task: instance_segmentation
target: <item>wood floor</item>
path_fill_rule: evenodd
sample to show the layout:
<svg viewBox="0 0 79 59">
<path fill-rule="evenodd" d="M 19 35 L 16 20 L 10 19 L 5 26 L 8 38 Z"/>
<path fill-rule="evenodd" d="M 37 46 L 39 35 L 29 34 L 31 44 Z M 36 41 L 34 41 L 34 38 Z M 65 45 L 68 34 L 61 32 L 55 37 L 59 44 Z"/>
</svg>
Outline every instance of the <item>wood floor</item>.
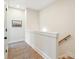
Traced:
<svg viewBox="0 0 79 59">
<path fill-rule="evenodd" d="M 45 59 L 40 55 L 31 47 L 23 41 L 15 43 L 9 45 L 8 52 L 8 59 Z"/>
</svg>

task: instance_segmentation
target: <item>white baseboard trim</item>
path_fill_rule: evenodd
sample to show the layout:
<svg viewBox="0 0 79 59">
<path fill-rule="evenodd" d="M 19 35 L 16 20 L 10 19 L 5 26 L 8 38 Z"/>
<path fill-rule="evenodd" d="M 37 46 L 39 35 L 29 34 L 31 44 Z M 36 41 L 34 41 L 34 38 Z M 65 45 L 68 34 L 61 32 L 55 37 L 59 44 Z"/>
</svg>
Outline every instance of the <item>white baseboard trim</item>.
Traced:
<svg viewBox="0 0 79 59">
<path fill-rule="evenodd" d="M 8 42 L 8 44 L 10 44 L 20 42 L 25 40 L 20 40 L 16 41 Z"/>
<path fill-rule="evenodd" d="M 32 44 L 29 44 L 31 43 L 24 41 L 29 45 L 38 53 L 45 59 L 51 59 L 51 58 L 38 48 L 36 47 Z"/>
</svg>

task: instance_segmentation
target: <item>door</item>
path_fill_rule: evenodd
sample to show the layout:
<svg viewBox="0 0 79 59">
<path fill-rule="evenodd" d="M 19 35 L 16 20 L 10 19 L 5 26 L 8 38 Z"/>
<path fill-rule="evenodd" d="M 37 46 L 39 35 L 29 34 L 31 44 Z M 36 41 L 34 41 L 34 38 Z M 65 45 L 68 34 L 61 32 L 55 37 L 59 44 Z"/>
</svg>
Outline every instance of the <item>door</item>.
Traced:
<svg viewBox="0 0 79 59">
<path fill-rule="evenodd" d="M 8 40 L 7 31 L 8 33 L 7 24 L 7 8 L 8 10 L 7 6 L 7 2 L 4 6 L 5 9 L 4 14 L 5 12 L 4 24 L 4 53 L 5 59 L 9 59 L 7 58 L 8 54 Z"/>
</svg>

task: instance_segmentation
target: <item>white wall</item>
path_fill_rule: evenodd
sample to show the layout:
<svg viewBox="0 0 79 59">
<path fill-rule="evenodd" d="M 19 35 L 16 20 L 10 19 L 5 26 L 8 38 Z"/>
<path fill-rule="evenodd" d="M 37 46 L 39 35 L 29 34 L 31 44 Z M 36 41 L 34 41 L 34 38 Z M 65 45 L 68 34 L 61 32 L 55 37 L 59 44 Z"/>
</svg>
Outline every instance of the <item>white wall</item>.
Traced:
<svg viewBox="0 0 79 59">
<path fill-rule="evenodd" d="M 8 38 L 9 40 L 8 41 L 9 43 L 14 42 L 25 40 L 29 41 L 27 40 L 29 39 L 25 39 L 25 35 L 27 38 L 29 34 L 27 31 L 39 31 L 39 12 L 35 10 L 29 9 L 23 10 L 9 7 L 8 9 L 7 16 L 8 21 L 7 19 L 8 29 Z M 22 20 L 22 27 L 20 28 L 16 27 L 12 27 L 12 20 Z M 26 31 L 26 36 L 25 34 Z M 28 33 L 28 34 L 27 35 L 27 33 Z"/>
<path fill-rule="evenodd" d="M 39 19 L 39 11 L 34 10 L 30 9 L 27 9 L 27 15 L 26 13 L 27 19 L 27 29 L 30 31 L 39 31 L 39 22 L 40 24 Z"/>
<path fill-rule="evenodd" d="M 74 27 L 75 23 L 74 25 L 75 21 L 74 18 L 75 20 L 74 6 L 74 0 L 57 0 L 55 3 L 48 7 L 43 10 L 40 11 L 40 30 L 42 30 L 42 28 L 47 28 L 48 32 L 59 32 L 60 33 L 60 37 L 62 37 L 62 36 L 67 34 L 71 34 L 72 37 L 73 38 L 62 45 L 62 48 L 59 48 L 59 55 L 65 55 L 63 54 L 69 55 L 73 57 L 74 57 L 74 38 L 75 40 L 74 36 L 75 32 L 74 34 Z M 65 49 L 62 50 L 63 47 Z M 69 47 L 71 48 L 66 48 Z M 63 51 L 64 53 L 61 52 Z M 66 43 L 66 47 L 65 45 Z M 65 51 L 67 52 L 64 52 Z"/>
<path fill-rule="evenodd" d="M 25 37 L 26 37 L 25 40 L 26 42 L 30 42 L 29 38 L 30 38 L 29 34 L 30 35 L 29 31 L 39 31 L 39 12 L 35 10 L 27 8 L 26 11 L 26 21 L 25 28 L 26 26 L 26 30 L 25 34 L 26 32 Z"/>
<path fill-rule="evenodd" d="M 25 38 L 25 11 L 23 10 L 13 8 L 9 7 L 7 13 L 7 21 L 8 35 L 8 43 L 10 43 L 24 40 Z M 12 27 L 12 20 L 22 20 L 22 27 Z"/>
</svg>

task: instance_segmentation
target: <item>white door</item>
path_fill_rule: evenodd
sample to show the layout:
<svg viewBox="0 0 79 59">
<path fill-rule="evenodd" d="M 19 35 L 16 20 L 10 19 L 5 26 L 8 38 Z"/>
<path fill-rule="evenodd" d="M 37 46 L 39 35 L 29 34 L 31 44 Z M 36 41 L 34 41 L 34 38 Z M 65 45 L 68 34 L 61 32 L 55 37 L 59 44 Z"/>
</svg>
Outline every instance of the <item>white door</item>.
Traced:
<svg viewBox="0 0 79 59">
<path fill-rule="evenodd" d="M 4 53 L 5 59 L 8 59 L 8 56 L 7 58 L 8 54 L 8 41 L 7 30 L 8 32 L 7 25 L 7 4 L 4 5 L 5 10 L 5 14 L 4 23 Z"/>
</svg>

